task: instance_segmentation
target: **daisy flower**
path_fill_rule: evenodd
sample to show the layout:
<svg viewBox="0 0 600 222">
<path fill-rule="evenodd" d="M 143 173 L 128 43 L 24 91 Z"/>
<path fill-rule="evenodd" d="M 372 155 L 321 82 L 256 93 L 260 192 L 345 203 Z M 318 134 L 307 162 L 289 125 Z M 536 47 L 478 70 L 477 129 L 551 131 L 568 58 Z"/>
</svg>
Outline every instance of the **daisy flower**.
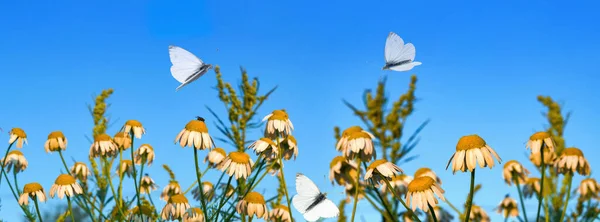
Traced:
<svg viewBox="0 0 600 222">
<path fill-rule="evenodd" d="M 144 193 L 149 194 L 150 192 L 158 189 L 158 185 L 154 182 L 152 178 L 150 178 L 148 174 L 145 174 L 142 178 L 140 184 L 140 193 L 142 194 Z"/>
<path fill-rule="evenodd" d="M 170 181 L 170 182 L 163 190 L 159 198 L 165 201 L 168 201 L 169 197 L 177 194 L 181 194 L 181 188 L 178 182 L 176 181 Z"/>
<path fill-rule="evenodd" d="M 204 160 L 205 164 L 208 160 L 209 164 L 209 167 L 215 167 L 219 165 L 226 157 L 227 155 L 224 149 L 220 148 L 217 148 L 213 149 L 209 152 Z"/>
<path fill-rule="evenodd" d="M 126 150 L 130 148 L 132 145 L 132 140 L 130 134 L 126 132 L 117 132 L 113 138 L 113 140 L 118 147 L 122 150 Z"/>
<path fill-rule="evenodd" d="M 18 148 L 22 148 L 23 144 L 28 144 L 27 140 L 27 136 L 25 132 L 25 131 L 20 128 L 12 128 L 8 135 L 10 135 L 9 142 L 7 143 L 12 144 L 16 142 L 17 149 Z"/>
<path fill-rule="evenodd" d="M 373 161 L 367 168 L 367 170 L 364 177 L 364 180 L 369 180 L 367 179 L 373 178 L 374 183 L 379 183 L 384 180 L 388 180 L 390 179 L 395 175 L 399 173 L 403 173 L 403 171 L 396 165 L 384 159 L 378 159 L 380 160 Z"/>
<path fill-rule="evenodd" d="M 494 165 L 494 156 L 498 161 L 498 163 L 501 163 L 501 159 L 498 155 L 482 138 L 477 135 L 468 135 L 460 138 L 458 142 L 456 148 L 456 152 L 452 156 L 448 162 L 446 170 L 452 161 L 452 169 L 453 175 L 456 171 L 460 171 L 464 172 L 469 171 L 473 171 L 476 167 L 478 163 L 481 168 L 483 168 L 487 166 L 491 169 Z"/>
<path fill-rule="evenodd" d="M 230 176 L 235 175 L 235 179 L 243 178 L 246 179 L 251 173 L 252 168 L 253 164 L 254 164 L 249 155 L 243 152 L 230 152 L 228 156 L 223 161 L 218 168 L 222 171 L 226 172 Z"/>
<path fill-rule="evenodd" d="M 292 222 L 288 207 L 280 204 L 281 205 L 278 205 L 272 209 L 269 216 L 269 220 L 275 222 Z"/>
<path fill-rule="evenodd" d="M 429 212 L 429 206 L 434 207 L 437 205 L 438 201 L 435 197 L 434 194 L 440 199 L 445 200 L 443 195 L 444 191 L 435 181 L 435 180 L 429 177 L 419 177 L 413 179 L 408 186 L 408 190 L 406 198 L 406 202 L 408 206 L 412 206 L 412 210 L 414 211 L 418 208 L 425 212 Z"/>
<path fill-rule="evenodd" d="M 154 209 L 148 206 L 142 204 L 141 208 L 138 208 L 138 206 L 136 206 L 130 210 L 129 216 L 128 217 L 128 221 L 131 222 L 146 222 L 153 221 L 153 217 Z M 141 214 L 140 216 L 140 212 L 141 210 Z"/>
<path fill-rule="evenodd" d="M 28 201 L 30 197 L 33 201 L 37 200 L 41 202 L 45 202 L 47 198 L 46 197 L 43 187 L 38 183 L 29 183 L 24 186 L 23 191 L 18 201 L 19 205 L 28 205 L 29 203 Z"/>
<path fill-rule="evenodd" d="M 424 167 L 423 168 L 419 168 L 414 174 L 414 177 L 428 176 L 435 180 L 438 184 L 442 185 L 442 182 L 440 178 L 436 175 L 434 171 L 433 172 L 430 168 Z"/>
<path fill-rule="evenodd" d="M 205 222 L 205 219 L 203 211 L 199 208 L 191 208 L 184 214 L 183 218 L 183 222 Z"/>
<path fill-rule="evenodd" d="M 265 116 L 262 121 L 267 121 L 264 133 L 265 137 L 272 138 L 276 138 L 280 135 L 284 136 L 287 135 L 291 135 L 294 127 L 285 110 L 276 110 L 271 113 Z"/>
<path fill-rule="evenodd" d="M 357 165 L 355 162 L 348 160 L 342 156 L 337 156 L 332 159 L 330 166 L 329 178 L 334 185 L 334 180 L 339 185 L 343 186 L 348 184 L 352 184 L 356 181 L 357 171 Z M 354 172 L 352 177 L 351 172 Z"/>
<path fill-rule="evenodd" d="M 264 158 L 269 159 L 273 159 L 277 158 L 279 150 L 277 146 L 271 139 L 267 138 L 260 138 L 260 139 L 252 143 L 249 147 L 255 151 L 257 155 L 261 154 Z"/>
<path fill-rule="evenodd" d="M 582 180 L 578 189 L 578 191 L 582 197 L 598 197 L 598 196 L 600 189 L 600 185 L 595 179 L 591 178 L 587 178 Z"/>
<path fill-rule="evenodd" d="M 256 192 L 250 192 L 241 200 L 236 204 L 236 209 L 239 214 L 247 215 L 251 217 L 251 218 L 256 215 L 257 219 L 258 218 L 268 219 L 268 210 L 264 198 L 260 193 Z"/>
<path fill-rule="evenodd" d="M 100 156 L 105 157 L 109 157 L 113 156 L 117 153 L 118 149 L 118 147 L 114 142 L 110 136 L 106 134 L 100 134 L 95 136 L 94 141 L 90 148 L 90 151 L 89 155 L 94 158 Z"/>
<path fill-rule="evenodd" d="M 141 139 L 141 137 L 144 133 L 145 135 L 145 130 L 140 122 L 136 120 L 128 120 L 122 128 L 122 131 L 128 133 L 132 133 L 136 138 Z"/>
<path fill-rule="evenodd" d="M 190 207 L 190 205 L 186 197 L 182 194 L 178 194 L 171 196 L 168 200 L 168 202 L 164 207 L 161 212 L 161 218 L 164 220 L 181 220 L 184 214 Z"/>
<path fill-rule="evenodd" d="M 499 205 L 496 209 L 497 213 L 501 213 L 502 214 L 504 218 L 511 217 L 518 217 L 519 213 L 517 204 L 516 200 L 506 195 L 506 196 Z"/>
<path fill-rule="evenodd" d="M 541 149 L 542 149 L 542 144 L 549 151 L 553 153 L 555 149 L 555 145 L 553 139 L 552 139 L 550 134 L 546 132 L 537 132 L 532 135 L 526 145 L 526 148 L 531 149 L 533 155 L 534 154 L 539 154 Z"/>
<path fill-rule="evenodd" d="M 203 118 L 199 117 L 197 120 L 193 120 L 188 123 L 182 131 L 176 136 L 175 143 L 179 142 L 182 148 L 187 146 L 202 150 L 212 148 L 214 145 L 213 139 L 211 137 L 208 132 L 208 129 L 205 123 Z"/>
<path fill-rule="evenodd" d="M 73 195 L 81 194 L 83 191 L 80 185 L 76 182 L 75 178 L 71 176 L 68 174 L 62 174 L 57 177 L 54 184 L 51 187 L 50 191 L 50 195 L 53 199 L 55 195 L 58 195 L 59 199 L 63 199 L 64 196 L 71 197 L 75 196 Z"/>
<path fill-rule="evenodd" d="M 81 178 L 82 181 L 86 181 L 87 180 L 87 176 L 91 174 L 90 170 L 89 169 L 85 163 L 81 162 L 76 162 L 71 168 L 70 170 L 71 174 L 78 178 Z"/>
<path fill-rule="evenodd" d="M 134 159 L 136 164 L 140 165 L 144 163 L 146 163 L 148 167 L 149 166 L 151 165 L 155 157 L 155 155 L 154 150 L 152 146 L 148 144 L 143 144 L 136 150 Z"/>
<path fill-rule="evenodd" d="M 23 171 L 27 168 L 28 164 L 28 163 L 22 152 L 18 150 L 14 150 L 9 152 L 7 156 L 1 160 L 0 161 L 0 162 L 4 163 L 4 167 L 6 171 L 5 170 L 6 173 L 11 172 L 11 169 L 15 171 L 17 173 L 19 173 Z"/>
<path fill-rule="evenodd" d="M 525 168 L 519 162 L 515 160 L 511 160 L 507 162 L 506 162 L 503 169 L 503 177 L 505 181 L 508 185 L 512 185 L 513 180 L 518 180 L 519 184 L 524 184 L 527 178 L 527 175 L 531 173 Z"/>
<path fill-rule="evenodd" d="M 576 172 L 584 176 L 588 176 L 590 173 L 590 166 L 587 160 L 584 156 L 582 151 L 580 149 L 573 147 L 565 148 L 560 156 L 559 156 L 554 165 L 558 172 L 564 174 L 568 172 L 572 173 Z"/>
<path fill-rule="evenodd" d="M 52 152 L 57 152 L 61 150 L 63 151 L 66 150 L 67 143 L 67 139 L 61 131 L 55 131 L 53 132 L 52 132 L 48 135 L 47 140 L 44 145 L 45 150 L 47 153 Z"/>
</svg>

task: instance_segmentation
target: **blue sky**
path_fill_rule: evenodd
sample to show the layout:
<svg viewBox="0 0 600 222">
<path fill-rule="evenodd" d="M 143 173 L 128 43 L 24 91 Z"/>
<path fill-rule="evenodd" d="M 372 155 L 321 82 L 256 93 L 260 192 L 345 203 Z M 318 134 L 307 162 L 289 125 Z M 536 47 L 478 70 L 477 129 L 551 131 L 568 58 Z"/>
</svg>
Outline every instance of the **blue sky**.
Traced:
<svg viewBox="0 0 600 222">
<path fill-rule="evenodd" d="M 128 119 L 138 119 L 147 128 L 147 134 L 136 144 L 149 143 L 155 147 L 157 158 L 148 172 L 161 187 L 154 194 L 154 200 L 161 208 L 164 203 L 157 199 L 169 176 L 160 166 L 166 162 L 174 169 L 182 186 L 187 187 L 193 180 L 192 149 L 183 149 L 171 142 L 184 125 L 196 115 L 210 116 L 204 105 L 212 107 L 225 117 L 225 110 L 216 97 L 214 71 L 176 93 L 177 83 L 169 73 L 168 45 L 173 44 L 187 49 L 209 63 L 220 65 L 225 79 L 233 83 L 239 82 L 239 66 L 244 66 L 252 77 L 259 77 L 263 92 L 277 85 L 278 89 L 258 113 L 260 118 L 275 109 L 286 108 L 294 124 L 300 150 L 298 160 L 286 165 L 287 184 L 293 184 L 293 174 L 302 172 L 312 178 L 336 202 L 340 201 L 342 187 L 333 187 L 327 179 L 329 162 L 337 154 L 334 148 L 333 127 L 337 125 L 343 128 L 361 123 L 342 103 L 342 98 L 359 105 L 364 88 L 373 88 L 382 76 L 388 76 L 388 96 L 395 98 L 405 91 L 412 73 L 418 76 L 417 95 L 420 100 L 406 127 L 407 132 L 412 132 L 423 120 L 432 119 L 421 135 L 421 142 L 414 152 L 419 158 L 400 167 L 410 174 L 424 165 L 431 168 L 442 178 L 447 198 L 460 207 L 468 192 L 468 174 L 445 171 L 445 164 L 461 136 L 476 133 L 483 137 L 506 161 L 513 159 L 524 161 L 526 168 L 534 169 L 526 158 L 525 142 L 533 132 L 543 130 L 546 122 L 541 113 L 545 108 L 536 101 L 536 95 L 549 95 L 565 105 L 565 109 L 574 112 L 565 132 L 567 145 L 581 148 L 594 169 L 600 160 L 595 139 L 600 131 L 595 125 L 600 119 L 597 114 L 600 91 L 595 90 L 600 56 L 598 3 L 584 2 L 565 4 L 561 2 L 538 1 L 496 3 L 476 1 L 453 2 L 361 1 L 273 1 L 268 3 L 207 1 L 105 1 L 93 3 L 88 1 L 0 1 L 0 70 L 2 77 L 0 92 L 6 98 L 0 113 L 0 125 L 6 133 L 12 127 L 22 127 L 29 136 L 29 145 L 22 149 L 29 163 L 28 169 L 19 176 L 19 185 L 37 180 L 48 190 L 62 169 L 58 154 L 44 153 L 43 144 L 50 131 L 61 130 L 68 137 L 67 159 L 86 160 L 90 145 L 84 135 L 90 135 L 93 122 L 85 106 L 93 101 L 91 96 L 110 86 L 114 91 L 109 112 L 118 123 L 108 131 L 111 135 Z M 409 72 L 382 72 L 384 39 L 391 30 L 417 48 L 416 60 L 424 63 Z M 483 188 L 474 201 L 485 208 L 495 221 L 501 217 L 492 210 L 508 192 L 517 199 L 516 189 L 505 185 L 499 167 L 477 170 L 477 182 L 483 183 Z M 1 217 L 7 221 L 17 221 L 21 211 L 3 182 Z M 374 215 L 367 202 L 359 202 L 359 211 L 366 219 Z M 267 178 L 258 191 L 273 189 L 275 178 Z M 52 209 L 59 199 L 41 205 L 43 211 Z M 533 215 L 536 202 L 526 201 L 529 215 Z M 207 177 L 216 179 L 220 172 L 210 171 Z M 250 133 L 251 138 L 259 139 L 261 130 Z M 220 136 L 212 124 L 212 136 Z M 574 188 L 582 177 L 576 176 Z M 5 133 L 0 140 L 9 140 Z"/>
</svg>

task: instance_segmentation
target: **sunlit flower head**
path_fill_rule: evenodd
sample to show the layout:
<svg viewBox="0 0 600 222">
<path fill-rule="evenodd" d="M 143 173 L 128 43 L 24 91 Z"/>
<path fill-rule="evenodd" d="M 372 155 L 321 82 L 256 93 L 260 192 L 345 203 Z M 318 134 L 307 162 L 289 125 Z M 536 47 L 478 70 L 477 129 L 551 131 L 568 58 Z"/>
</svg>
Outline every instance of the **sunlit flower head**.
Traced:
<svg viewBox="0 0 600 222">
<path fill-rule="evenodd" d="M 205 222 L 205 217 L 203 211 L 199 208 L 191 208 L 187 210 L 183 216 L 183 222 Z"/>
<path fill-rule="evenodd" d="M 330 166 L 329 178 L 334 185 L 334 180 L 339 185 L 344 186 L 348 184 L 352 184 L 355 183 L 357 174 L 357 165 L 354 161 L 348 160 L 342 156 L 337 156 L 332 159 Z"/>
<path fill-rule="evenodd" d="M 185 128 L 176 136 L 175 143 L 179 142 L 182 148 L 187 146 L 202 150 L 207 149 L 214 147 L 214 142 L 208 132 L 208 129 L 205 123 L 203 118 L 200 117 L 196 120 L 192 120 L 186 124 Z"/>
<path fill-rule="evenodd" d="M 536 196 L 540 194 L 541 189 L 540 178 L 532 177 L 528 178 L 527 179 L 523 185 L 523 194 L 526 198 L 530 198 L 531 197 L 535 194 Z"/>
<path fill-rule="evenodd" d="M 165 201 L 168 201 L 169 197 L 177 194 L 181 194 L 181 188 L 178 182 L 176 181 L 170 181 L 170 182 L 163 190 L 159 198 Z"/>
<path fill-rule="evenodd" d="M 76 177 L 82 179 L 80 180 L 85 181 L 87 180 L 87 176 L 91 174 L 90 170 L 89 169 L 85 163 L 81 162 L 76 162 L 70 169 L 70 173 Z"/>
<path fill-rule="evenodd" d="M 345 189 L 346 199 L 347 202 L 351 202 L 354 198 L 354 196 L 357 190 L 357 186 L 355 184 L 351 184 L 349 183 L 345 185 Z M 358 198 L 359 200 L 364 198 L 365 196 L 365 187 L 368 185 L 363 182 L 364 181 L 359 181 L 358 192 Z M 356 183 L 356 182 L 357 181 L 353 182 Z"/>
<path fill-rule="evenodd" d="M 264 198 L 260 193 L 256 192 L 250 192 L 241 200 L 237 203 L 236 207 L 237 213 L 250 216 L 251 217 L 255 216 L 258 218 L 268 219 L 268 210 Z"/>
<path fill-rule="evenodd" d="M 408 186 L 408 191 L 406 197 L 406 201 L 407 205 L 411 207 L 413 211 L 418 208 L 426 212 L 430 211 L 428 206 L 434 207 L 438 205 L 438 201 L 435 197 L 434 194 L 440 199 L 444 200 L 444 191 L 435 180 L 429 177 L 420 177 L 412 179 Z"/>
<path fill-rule="evenodd" d="M 19 198 L 18 203 L 21 205 L 28 205 L 29 203 L 28 201 L 30 197 L 32 200 L 36 200 L 36 199 L 41 202 L 45 202 L 47 198 L 46 197 L 43 187 L 38 183 L 29 183 L 24 186 L 23 191 L 23 192 Z"/>
<path fill-rule="evenodd" d="M 517 204 L 516 200 L 506 195 L 506 196 L 501 202 L 496 209 L 496 212 L 502 214 L 504 218 L 511 217 L 518 217 L 519 213 Z"/>
<path fill-rule="evenodd" d="M 190 205 L 186 197 L 182 194 L 178 194 L 171 196 L 168 200 L 168 202 L 164 207 L 161 212 L 161 218 L 164 220 L 180 220 L 182 219 L 184 214 L 190 207 Z"/>
<path fill-rule="evenodd" d="M 99 156 L 106 157 L 114 156 L 117 152 L 118 151 L 118 147 L 114 142 L 110 136 L 106 134 L 100 134 L 95 136 L 94 141 L 90 148 L 90 151 L 89 155 L 94 158 Z"/>
<path fill-rule="evenodd" d="M 142 178 L 140 184 L 140 193 L 143 194 L 145 193 L 148 194 L 153 191 L 158 189 L 158 186 L 148 174 L 145 174 Z"/>
<path fill-rule="evenodd" d="M 250 145 L 249 148 L 253 149 L 256 153 L 257 155 L 261 155 L 266 159 L 273 159 L 277 158 L 279 151 L 278 147 L 277 146 L 271 139 L 267 138 L 259 138 L 261 139 L 257 140 Z"/>
<path fill-rule="evenodd" d="M 586 176 L 590 174 L 590 166 L 582 151 L 580 149 L 573 147 L 565 148 L 562 153 L 555 162 L 554 166 L 558 171 L 560 173 L 564 174 L 568 172 L 573 173 L 577 172 L 581 175 Z"/>
<path fill-rule="evenodd" d="M 276 176 L 274 175 L 280 176 L 280 169 L 284 167 L 282 160 L 281 162 L 276 160 L 270 160 L 272 161 L 267 161 L 267 166 L 271 166 L 268 170 L 268 171 L 271 175 Z"/>
<path fill-rule="evenodd" d="M 119 164 L 116 169 L 118 171 L 116 171 L 119 176 L 122 177 L 125 175 L 130 178 L 133 173 L 133 164 L 131 160 L 121 160 Z"/>
<path fill-rule="evenodd" d="M 369 134 L 370 137 L 373 138 L 375 137 L 370 133 L 369 132 L 364 130 L 359 126 L 351 126 L 343 131 L 340 138 L 336 145 L 336 150 L 341 151 L 343 152 L 341 153 L 346 153 L 347 143 L 348 139 L 350 136 L 352 134 L 356 132 L 363 132 Z"/>
<path fill-rule="evenodd" d="M 556 153 L 547 149 L 544 149 L 544 164 L 547 165 L 553 165 L 557 157 Z M 540 167 L 541 165 L 541 153 L 535 153 L 537 154 L 531 153 L 529 157 L 530 161 L 537 167 Z"/>
<path fill-rule="evenodd" d="M 0 161 L 0 162 L 4 163 L 5 171 L 7 173 L 12 171 L 10 170 L 14 170 L 17 174 L 23 171 L 27 168 L 28 164 L 28 163 L 22 152 L 18 150 L 14 150 L 9 152 L 7 156 L 1 160 Z"/>
<path fill-rule="evenodd" d="M 75 178 L 71 176 L 68 174 L 62 174 L 57 177 L 54 184 L 51 187 L 50 191 L 50 195 L 53 199 L 55 195 L 58 195 L 59 199 L 63 199 L 64 196 L 71 197 L 75 196 L 73 195 L 81 194 L 83 191 L 80 185 L 76 182 Z"/>
<path fill-rule="evenodd" d="M 526 145 L 526 148 L 531 149 L 531 153 L 534 154 L 540 154 L 540 150 L 542 149 L 542 145 L 544 145 L 544 148 L 553 153 L 555 149 L 555 145 L 553 140 L 550 134 L 546 132 L 537 132 L 532 135 Z"/>
<path fill-rule="evenodd" d="M 52 132 L 48 135 L 47 140 L 44 145 L 45 150 L 47 153 L 52 152 L 56 152 L 60 150 L 64 151 L 66 148 L 67 144 L 67 140 L 63 133 L 60 131 L 56 131 Z"/>
<path fill-rule="evenodd" d="M 578 187 L 578 191 L 581 196 L 586 198 L 593 197 L 597 198 L 599 195 L 600 189 L 600 185 L 595 179 L 591 178 L 586 178 L 588 179 L 584 179 L 580 182 L 580 186 Z"/>
<path fill-rule="evenodd" d="M 414 178 L 420 177 L 423 176 L 428 176 L 435 180 L 438 184 L 442 185 L 442 183 L 441 179 L 437 176 L 435 172 L 429 168 L 425 167 L 421 167 L 423 168 L 419 168 L 414 174 Z"/>
<path fill-rule="evenodd" d="M 291 135 L 294 127 L 285 110 L 276 110 L 271 113 L 265 116 L 262 121 L 267 121 L 264 133 L 265 137 L 272 138 L 276 138 L 279 136 Z"/>
<path fill-rule="evenodd" d="M 212 199 L 214 195 L 214 185 L 210 182 L 206 181 L 202 183 L 202 185 L 203 195 L 206 200 L 206 201 L 210 202 Z M 192 191 L 192 192 L 194 199 L 199 201 L 201 198 L 200 192 L 200 187 L 195 187 Z"/>
<path fill-rule="evenodd" d="M 145 163 L 149 166 L 152 164 L 154 159 L 155 159 L 155 155 L 154 150 L 152 146 L 148 144 L 143 144 L 135 151 L 135 155 L 134 159 L 136 164 L 140 165 Z"/>
<path fill-rule="evenodd" d="M 346 147 L 341 149 L 345 151 L 344 156 L 350 159 L 355 159 L 357 156 L 362 162 L 367 162 L 375 158 L 375 153 L 372 134 L 368 133 L 364 131 L 360 131 L 358 132 L 354 132 L 350 134 L 347 138 Z"/>
<path fill-rule="evenodd" d="M 128 221 L 131 222 L 140 222 L 153 221 L 153 217 L 154 209 L 149 206 L 143 205 L 139 209 L 137 205 L 131 209 L 128 217 Z M 140 217 L 140 210 L 141 208 L 141 215 Z"/>
<path fill-rule="evenodd" d="M 530 174 L 530 173 L 527 169 L 522 166 L 522 164 L 515 160 L 511 160 L 507 162 L 506 162 L 503 169 L 503 177 L 505 181 L 508 185 L 512 185 L 512 184 L 514 180 L 518 180 L 519 184 L 524 184 L 527 178 L 528 174 Z"/>
<path fill-rule="evenodd" d="M 139 121 L 135 120 L 128 120 L 122 128 L 123 133 L 124 132 L 133 134 L 137 139 L 141 139 L 141 137 L 144 133 L 145 135 L 145 130 L 141 123 Z"/>
<path fill-rule="evenodd" d="M 119 149 L 124 150 L 129 149 L 132 145 L 132 140 L 130 134 L 126 132 L 117 132 L 113 138 L 113 140 L 115 143 L 119 148 Z"/>
<path fill-rule="evenodd" d="M 477 135 L 468 135 L 460 138 L 458 142 L 456 148 L 456 152 L 452 156 L 448 162 L 446 170 L 452 161 L 452 169 L 453 175 L 456 171 L 460 171 L 464 172 L 469 171 L 473 171 L 476 167 L 478 163 L 481 168 L 488 167 L 491 169 L 494 165 L 494 156 L 498 161 L 498 163 L 501 163 L 501 159 L 498 155 L 482 138 Z"/>
<path fill-rule="evenodd" d="M 16 142 L 17 149 L 18 148 L 22 148 L 23 144 L 23 143 L 28 144 L 27 140 L 27 136 L 25 132 L 20 128 L 12 128 L 10 132 L 9 133 L 10 137 L 9 140 L 9 144 L 12 144 Z"/>
<path fill-rule="evenodd" d="M 386 183 L 381 181 L 385 180 L 388 180 L 399 173 L 403 173 L 403 171 L 396 165 L 384 159 L 380 159 L 372 162 L 367 168 L 364 178 L 366 180 L 373 178 L 373 182 L 378 183 Z"/>
<path fill-rule="evenodd" d="M 272 209 L 269 216 L 269 220 L 275 222 L 292 222 L 288 207 L 284 205 L 280 204 L 281 205 L 278 205 Z"/>
<path fill-rule="evenodd" d="M 279 139 L 282 151 L 282 155 L 284 159 L 289 160 L 293 157 L 295 161 L 298 154 L 298 148 L 296 138 L 291 135 L 289 135 L 285 138 L 281 138 Z"/>
<path fill-rule="evenodd" d="M 412 180 L 414 178 L 405 174 L 399 174 L 401 175 L 397 175 L 393 176 L 390 182 L 390 185 L 402 195 L 402 194 L 406 194 L 408 186 L 408 185 Z M 387 192 L 387 184 L 382 184 L 381 189 L 383 192 Z"/>
<path fill-rule="evenodd" d="M 470 218 L 472 221 L 483 222 L 489 222 L 491 221 L 488 215 L 484 209 L 477 205 L 473 204 L 471 208 L 470 217 Z"/>
<path fill-rule="evenodd" d="M 204 160 L 204 162 L 209 162 L 209 167 L 215 167 L 219 165 L 226 157 L 227 155 L 224 149 L 222 148 L 216 148 L 214 149 L 213 149 L 209 152 Z"/>
<path fill-rule="evenodd" d="M 249 155 L 243 152 L 234 152 L 229 152 L 229 154 L 218 167 L 222 171 L 226 172 L 230 176 L 235 175 L 235 179 L 243 178 L 247 178 L 251 173 L 252 167 L 254 164 L 252 160 Z"/>
</svg>

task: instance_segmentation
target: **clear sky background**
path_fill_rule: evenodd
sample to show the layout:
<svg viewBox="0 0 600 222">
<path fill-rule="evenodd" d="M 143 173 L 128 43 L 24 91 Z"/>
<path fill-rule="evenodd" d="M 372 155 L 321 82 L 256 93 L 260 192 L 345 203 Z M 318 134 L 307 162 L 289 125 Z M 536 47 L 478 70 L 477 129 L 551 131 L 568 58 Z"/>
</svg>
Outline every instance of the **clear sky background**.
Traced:
<svg viewBox="0 0 600 222">
<path fill-rule="evenodd" d="M 86 107 L 102 89 L 114 88 L 109 114 L 118 122 L 108 131 L 112 136 L 127 119 L 138 119 L 147 128 L 147 134 L 135 144 L 148 143 L 154 146 L 157 158 L 148 171 L 160 187 L 152 196 L 160 209 L 165 204 L 158 198 L 169 177 L 160 165 L 167 163 L 172 167 L 183 188 L 194 182 L 192 151 L 173 144 L 174 136 L 196 115 L 206 116 L 212 135 L 221 137 L 204 105 L 212 107 L 226 118 L 225 110 L 211 87 L 217 85 L 213 71 L 176 93 L 178 82 L 170 75 L 168 45 L 173 44 L 185 48 L 209 63 L 220 65 L 226 82 L 238 83 L 240 77 L 239 66 L 244 66 L 251 76 L 260 78 L 263 93 L 277 85 L 278 89 L 259 111 L 259 119 L 275 109 L 286 108 L 296 128 L 293 134 L 298 140 L 300 150 L 297 160 L 286 164 L 287 183 L 293 185 L 296 171 L 308 175 L 335 202 L 340 201 L 342 188 L 332 186 L 327 178 L 330 160 L 337 155 L 334 147 L 333 126 L 347 127 L 361 123 L 342 102 L 342 98 L 361 106 L 363 89 L 375 87 L 381 77 L 388 76 L 388 96 L 396 98 L 407 89 L 411 73 L 418 76 L 416 96 L 420 99 L 406 127 L 407 134 L 428 118 L 432 121 L 421 134 L 421 142 L 412 154 L 420 155 L 417 159 L 401 166 L 409 175 L 421 167 L 430 167 L 441 177 L 447 198 L 457 206 L 462 206 L 468 192 L 469 174 L 444 170 L 460 136 L 476 133 L 483 137 L 505 161 L 517 159 L 533 172 L 533 167 L 526 157 L 525 143 L 533 132 L 543 130 L 547 122 L 541 113 L 546 110 L 536 99 L 537 95 L 549 95 L 564 104 L 565 111 L 574 111 L 565 131 L 567 145 L 581 148 L 595 170 L 600 159 L 597 145 L 600 93 L 597 87 L 600 44 L 599 4 L 591 1 L 565 4 L 560 1 L 503 1 L 499 3 L 476 1 L 447 2 L 389 1 L 276 1 L 260 3 L 253 1 L 35 1 L 0 1 L 0 93 L 4 99 L 0 111 L 0 126 L 5 130 L 0 140 L 8 140 L 6 133 L 13 127 L 21 127 L 28 133 L 29 144 L 22 149 L 29 163 L 27 170 L 18 176 L 20 186 L 33 181 L 41 183 L 48 193 L 55 179 L 63 169 L 58 154 L 44 153 L 43 144 L 51 131 L 62 130 L 68 139 L 67 162 L 72 165 L 71 157 L 86 162 L 90 144 L 84 136 L 91 134 L 93 123 Z M 416 60 L 424 63 L 409 72 L 382 72 L 385 39 L 391 30 L 416 46 Z M 502 218 L 492 210 L 507 193 L 518 199 L 515 189 L 504 184 L 500 165 L 494 168 L 478 170 L 476 181 L 484 186 L 474 201 L 487 211 L 494 221 Z M 7 221 L 18 221 L 22 214 L 7 185 L 2 183 L 0 217 Z M 359 203 L 359 216 L 378 219 L 367 201 Z M 276 179 L 270 177 L 258 188 L 272 195 Z M 53 199 L 39 206 L 47 212 L 64 200 Z M 536 201 L 530 200 L 525 202 L 529 215 L 535 214 Z M 209 171 L 207 177 L 216 182 L 219 171 Z M 251 133 L 250 138 L 259 139 L 263 129 Z M 577 187 L 582 176 L 576 176 L 573 188 Z M 124 185 L 133 187 L 128 179 Z"/>
</svg>

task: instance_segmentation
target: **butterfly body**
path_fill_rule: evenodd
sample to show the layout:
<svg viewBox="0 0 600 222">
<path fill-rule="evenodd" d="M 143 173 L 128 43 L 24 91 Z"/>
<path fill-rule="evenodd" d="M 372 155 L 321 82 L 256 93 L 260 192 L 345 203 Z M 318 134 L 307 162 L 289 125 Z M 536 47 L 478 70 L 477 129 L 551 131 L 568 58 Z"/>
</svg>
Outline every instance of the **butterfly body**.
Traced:
<svg viewBox="0 0 600 222">
<path fill-rule="evenodd" d="M 422 64 L 423 63 L 414 61 L 416 53 L 415 46 L 411 43 L 404 44 L 404 42 L 401 37 L 394 33 L 390 32 L 387 38 L 385 48 L 385 59 L 386 65 L 381 69 L 385 70 L 402 71 L 406 71 L 410 70 L 414 67 Z"/>
<path fill-rule="evenodd" d="M 307 177 L 300 173 L 298 173 L 296 177 L 296 189 L 298 194 L 293 197 L 292 200 L 293 205 L 299 212 L 303 214 L 305 220 L 310 221 L 316 221 L 320 218 L 331 218 L 339 216 L 339 210 L 335 204 L 331 200 L 327 199 L 325 193 L 321 193 L 316 185 Z"/>
<path fill-rule="evenodd" d="M 176 91 L 196 80 L 205 74 L 209 70 L 214 67 L 210 64 L 206 64 L 200 59 L 188 51 L 184 49 L 177 46 L 169 45 L 169 51 L 170 59 L 172 63 L 170 70 L 173 76 L 177 81 L 181 83 L 176 89 Z"/>
</svg>

